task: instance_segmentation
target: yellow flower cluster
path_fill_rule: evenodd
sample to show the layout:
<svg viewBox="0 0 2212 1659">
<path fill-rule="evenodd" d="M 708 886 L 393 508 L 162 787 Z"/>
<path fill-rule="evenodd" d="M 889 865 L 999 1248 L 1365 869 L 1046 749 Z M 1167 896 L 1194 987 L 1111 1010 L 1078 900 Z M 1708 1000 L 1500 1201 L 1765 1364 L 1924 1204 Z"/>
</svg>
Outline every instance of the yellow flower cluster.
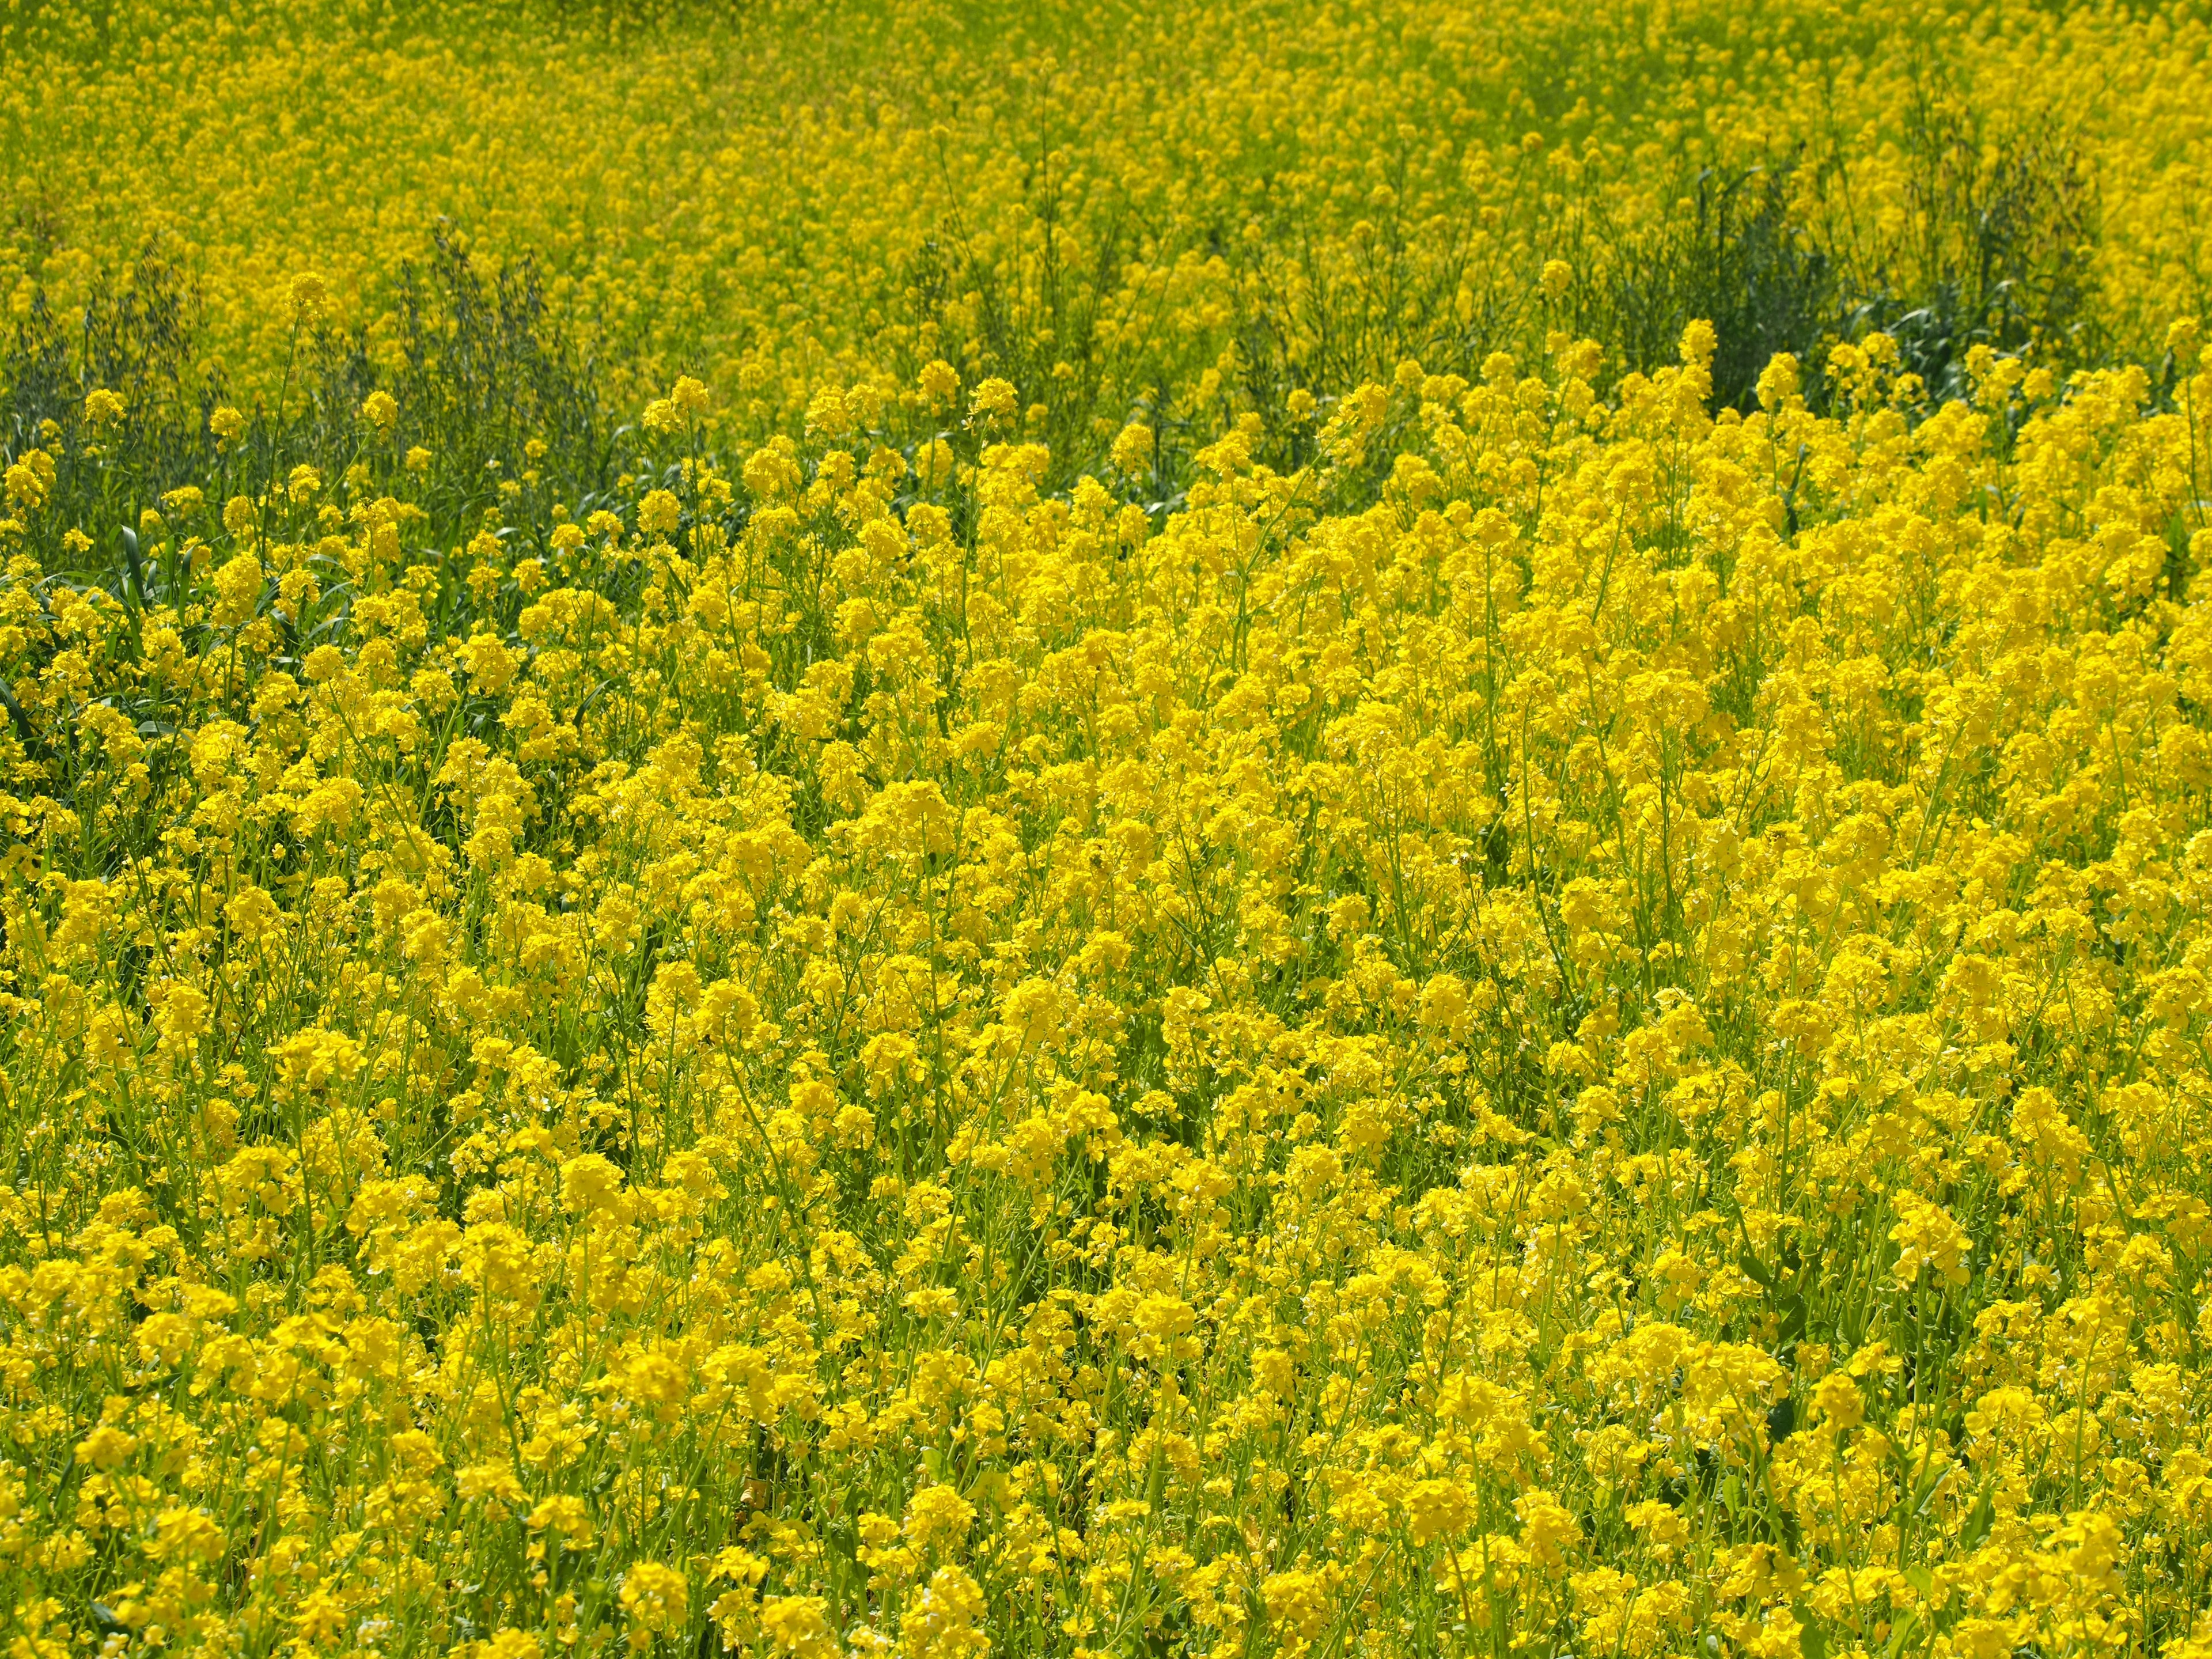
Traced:
<svg viewBox="0 0 2212 1659">
<path fill-rule="evenodd" d="M 1672 368 L 1595 398 L 1596 346 L 1560 336 L 1551 362 L 1358 387 L 1321 428 L 1318 465 L 1279 475 L 1229 432 L 1176 513 L 1157 520 L 1097 478 L 1041 495 L 1048 460 L 986 382 L 927 483 L 878 435 L 762 447 L 732 479 L 696 449 L 696 381 L 657 416 L 672 465 L 639 476 L 624 506 L 417 555 L 398 457 L 226 513 L 181 495 L 143 544 L 183 602 L 148 606 L 9 566 L 0 647 L 17 667 L 9 797 L 6 1425 L 0 1538 L 32 1655 L 60 1659 L 88 1617 L 125 1649 L 532 1654 L 716 1641 L 759 1654 L 1519 1650 L 2177 1653 L 2212 1565 L 2205 1266 L 2212 1000 L 2212 626 L 2185 592 L 2203 558 L 2212 365 L 2151 413 L 2140 369 L 2053 379 L 1982 353 L 1975 402 L 1927 410 L 1877 335 L 1832 364 L 1848 403 L 1816 416 L 1778 359 L 1753 416 L 1708 412 L 1708 328 Z"/>
<path fill-rule="evenodd" d="M 274 392 L 301 317 L 294 273 L 321 272 L 330 313 L 393 349 L 394 282 L 436 222 L 457 225 L 487 258 L 533 258 L 641 397 L 684 369 L 702 372 L 756 437 L 791 422 L 824 380 L 913 375 L 931 358 L 1013 376 L 1064 445 L 1140 398 L 1183 419 L 1226 400 L 1270 415 L 1271 395 L 1384 378 L 1401 355 L 1470 374 L 1492 348 L 1541 355 L 1526 275 L 1550 258 L 1581 273 L 1588 331 L 1665 362 L 1674 342 L 1643 326 L 1685 282 L 1744 305 L 1744 277 L 1715 245 L 1758 226 L 1769 184 L 1861 299 L 1904 313 L 1961 289 L 2048 331 L 2100 331 L 2146 358 L 2172 315 L 2212 313 L 2199 247 L 2212 171 L 2212 32 L 2192 6 L 1944 12 L 1905 0 L 1760 7 L 1683 0 L 1639 21 L 1579 18 L 1530 0 L 1476 7 L 1395 0 L 1324 11 L 1279 0 L 1223 7 L 1043 6 L 1006 15 L 933 0 L 716 11 L 456 4 L 434 26 L 407 5 L 121 2 L 25 8 L 0 25 L 0 294 L 49 293 L 63 312 L 153 246 L 196 270 L 213 355 L 250 392 Z M 1664 228 L 1686 217 L 1701 228 L 1685 248 Z"/>
<path fill-rule="evenodd" d="M 204 405 L 176 420 L 96 373 L 179 319 L 94 305 L 81 353 L 0 361 L 0 1634 L 5 1658 L 418 1659 L 1553 1656 L 1778 1659 L 2212 1655 L 2212 353 L 2196 325 L 2207 31 L 2179 9 L 1922 20 L 1900 8 L 1682 6 L 1626 21 L 1391 3 L 994 15 L 917 6 L 619 21 L 361 5 L 10 18 L 9 276 L 27 331 L 165 238 L 201 287 Z M 480 252 L 534 256 L 626 398 L 604 486 L 497 396 L 491 359 L 375 385 L 430 212 L 471 224 Z M 1717 396 L 1732 338 L 1699 314 L 1632 368 L 1637 261 L 1681 255 L 1680 204 L 1768 275 L 1852 262 L 1856 293 L 1940 296 L 1968 256 L 2081 228 L 2082 257 L 2003 273 L 1942 354 L 1921 312 L 1874 312 Z M 470 420 L 507 446 L 472 479 L 422 441 Z M 1820 145 L 1771 198 L 1730 168 Z"/>
</svg>

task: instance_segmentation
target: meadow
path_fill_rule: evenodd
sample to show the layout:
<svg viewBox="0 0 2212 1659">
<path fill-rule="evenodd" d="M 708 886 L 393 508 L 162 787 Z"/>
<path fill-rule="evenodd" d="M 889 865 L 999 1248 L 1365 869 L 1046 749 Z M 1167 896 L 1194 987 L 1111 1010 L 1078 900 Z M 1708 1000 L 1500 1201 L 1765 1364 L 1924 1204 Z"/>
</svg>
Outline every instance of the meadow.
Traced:
<svg viewBox="0 0 2212 1659">
<path fill-rule="evenodd" d="M 2212 611 L 2197 579 L 2212 561 L 2212 18 L 2196 3 L 1928 9 L 1884 0 L 1065 6 L 46 0 L 0 28 L 0 1653 L 9 1658 L 1026 1657 L 2212 1658 Z"/>
</svg>

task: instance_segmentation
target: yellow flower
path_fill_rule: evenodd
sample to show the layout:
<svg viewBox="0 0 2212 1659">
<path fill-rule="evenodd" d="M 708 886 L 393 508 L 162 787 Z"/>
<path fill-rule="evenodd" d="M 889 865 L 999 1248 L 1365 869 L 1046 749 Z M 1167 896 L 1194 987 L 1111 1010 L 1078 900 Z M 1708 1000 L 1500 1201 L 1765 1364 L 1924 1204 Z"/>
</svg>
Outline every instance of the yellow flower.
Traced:
<svg viewBox="0 0 2212 1659">
<path fill-rule="evenodd" d="M 707 386 L 696 377 L 686 375 L 678 377 L 670 395 L 670 401 L 689 418 L 696 419 L 704 416 L 710 406 L 710 395 Z"/>
<path fill-rule="evenodd" d="M 1831 1372 L 1814 1386 L 1812 1404 L 1830 1429 L 1840 1432 L 1860 1425 L 1865 1419 L 1865 1405 L 1856 1382 L 1845 1372 Z"/>
<path fill-rule="evenodd" d="M 1972 1239 L 1943 1208 L 1909 1192 L 1893 1194 L 1892 1203 L 1899 1218 L 1887 1236 L 1900 1250 L 1895 1270 L 1899 1284 L 1910 1286 L 1925 1267 L 1948 1285 L 1962 1285 L 1968 1282 Z"/>
<path fill-rule="evenodd" d="M 1406 1500 L 1408 1529 L 1416 1546 L 1454 1540 L 1472 1524 L 1477 1513 L 1476 1498 L 1469 1485 L 1462 1480 L 1436 1478 L 1419 1481 L 1408 1491 Z"/>
<path fill-rule="evenodd" d="M 940 358 L 933 359 L 923 367 L 917 378 L 917 383 L 923 394 L 934 403 L 948 403 L 957 392 L 959 376 L 951 364 Z"/>
<path fill-rule="evenodd" d="M 619 1601 L 629 1618 L 630 1645 L 641 1650 L 653 1635 L 678 1635 L 689 1618 L 688 1588 L 684 1576 L 674 1568 L 655 1562 L 639 1562 L 629 1566 L 623 1574 Z"/>
<path fill-rule="evenodd" d="M 1155 441 L 1153 430 L 1144 423 L 1133 422 L 1123 427 L 1116 435 L 1111 447 L 1110 458 L 1115 467 L 1124 473 L 1133 474 L 1151 465 Z"/>
<path fill-rule="evenodd" d="M 771 1595 L 763 1598 L 759 1617 L 760 1626 L 777 1651 L 795 1659 L 832 1659 L 839 1649 L 827 1615 L 827 1601 L 823 1597 Z"/>
<path fill-rule="evenodd" d="M 971 418 L 979 420 L 1002 419 L 1013 416 L 1018 406 L 1018 395 L 1012 385 L 1002 378 L 994 376 L 981 381 L 971 394 L 969 410 Z"/>
<path fill-rule="evenodd" d="M 313 322 L 320 319 L 328 298 L 326 286 L 320 275 L 312 272 L 301 272 L 291 278 L 287 291 L 294 319 L 300 323 Z"/>
<path fill-rule="evenodd" d="M 951 1487 L 939 1484 L 921 1489 L 908 1503 L 904 1528 L 906 1536 L 921 1548 L 958 1548 L 975 1516 L 975 1509 Z"/>
</svg>

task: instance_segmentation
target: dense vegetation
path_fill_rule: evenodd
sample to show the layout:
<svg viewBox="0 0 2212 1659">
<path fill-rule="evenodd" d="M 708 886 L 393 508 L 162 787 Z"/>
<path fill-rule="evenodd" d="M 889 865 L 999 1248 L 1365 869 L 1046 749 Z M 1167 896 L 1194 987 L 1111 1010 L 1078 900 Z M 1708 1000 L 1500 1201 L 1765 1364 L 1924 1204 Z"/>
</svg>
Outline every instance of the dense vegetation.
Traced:
<svg viewBox="0 0 2212 1659">
<path fill-rule="evenodd" d="M 454 9 L 313 3 L 27 8 L 0 22 L 0 1590 L 9 1659 L 130 1655 L 2212 1655 L 2212 355 L 2200 339 L 2212 93 L 2198 9 L 1453 6 Z"/>
</svg>

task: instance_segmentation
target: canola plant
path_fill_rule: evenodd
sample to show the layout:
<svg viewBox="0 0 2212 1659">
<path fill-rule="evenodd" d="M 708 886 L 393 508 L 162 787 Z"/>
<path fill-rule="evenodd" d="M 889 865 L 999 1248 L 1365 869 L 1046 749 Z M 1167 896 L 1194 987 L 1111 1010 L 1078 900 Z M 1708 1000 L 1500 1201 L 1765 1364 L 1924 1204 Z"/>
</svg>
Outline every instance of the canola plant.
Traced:
<svg viewBox="0 0 2212 1659">
<path fill-rule="evenodd" d="M 0 1595 L 7 1659 L 247 1656 L 1534 1656 L 1810 1659 L 2212 1653 L 2212 353 L 2201 337 L 2210 40 L 2194 6 L 1918 14 L 1887 5 L 1370 7 L 423 10 L 331 3 L 28 9 L 0 23 L 0 283 L 13 296 L 0 362 Z"/>
</svg>

